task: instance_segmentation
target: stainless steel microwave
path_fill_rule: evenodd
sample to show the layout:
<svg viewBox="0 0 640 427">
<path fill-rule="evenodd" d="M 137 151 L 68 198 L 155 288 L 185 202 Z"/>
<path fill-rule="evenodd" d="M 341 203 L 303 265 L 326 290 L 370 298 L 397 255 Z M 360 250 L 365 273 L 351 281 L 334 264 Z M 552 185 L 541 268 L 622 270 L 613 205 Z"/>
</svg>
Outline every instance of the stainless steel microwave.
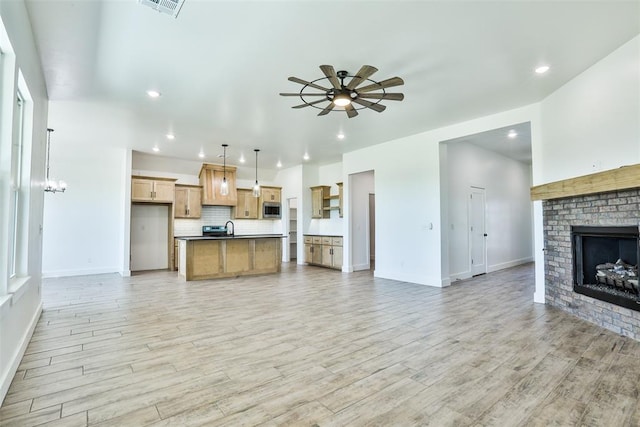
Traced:
<svg viewBox="0 0 640 427">
<path fill-rule="evenodd" d="M 264 218 L 277 219 L 281 219 L 281 203 L 273 202 L 264 202 L 262 208 L 262 217 Z"/>
</svg>

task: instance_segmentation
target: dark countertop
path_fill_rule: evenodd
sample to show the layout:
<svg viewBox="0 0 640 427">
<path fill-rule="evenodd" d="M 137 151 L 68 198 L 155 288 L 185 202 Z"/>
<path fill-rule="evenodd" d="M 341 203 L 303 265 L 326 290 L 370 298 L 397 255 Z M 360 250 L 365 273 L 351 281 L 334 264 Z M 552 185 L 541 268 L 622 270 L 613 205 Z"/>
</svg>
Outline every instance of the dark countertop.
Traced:
<svg viewBox="0 0 640 427">
<path fill-rule="evenodd" d="M 288 236 L 277 234 L 259 234 L 255 235 L 246 235 L 224 236 L 201 236 L 179 237 L 175 237 L 175 239 L 190 241 L 199 240 L 222 240 L 245 239 L 250 239 L 273 238 L 285 238 Z"/>
</svg>

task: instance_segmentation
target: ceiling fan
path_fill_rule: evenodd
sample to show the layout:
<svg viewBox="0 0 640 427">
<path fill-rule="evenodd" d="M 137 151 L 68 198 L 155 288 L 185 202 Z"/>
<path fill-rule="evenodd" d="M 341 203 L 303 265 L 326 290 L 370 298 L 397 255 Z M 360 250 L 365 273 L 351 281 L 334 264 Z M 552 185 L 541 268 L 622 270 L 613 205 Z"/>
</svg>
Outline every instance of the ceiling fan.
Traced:
<svg viewBox="0 0 640 427">
<path fill-rule="evenodd" d="M 297 109 L 311 106 L 322 110 L 318 115 L 326 115 L 337 107 L 336 111 L 345 111 L 348 117 L 352 118 L 358 115 L 357 110 L 368 108 L 378 112 L 383 112 L 387 108 L 379 102 L 385 100 L 402 101 L 405 96 L 401 93 L 392 93 L 386 92 L 387 88 L 403 85 L 404 81 L 399 77 L 394 77 L 378 82 L 368 78 L 379 69 L 368 65 L 363 65 L 356 75 L 351 75 L 346 71 L 336 71 L 332 65 L 321 65 L 320 68 L 325 76 L 312 81 L 306 81 L 292 76 L 287 80 L 304 85 L 299 93 L 280 93 L 281 96 L 299 96 L 304 103 L 293 107 Z M 326 87 L 316 82 L 327 80 L 331 87 Z M 328 101 L 329 105 L 324 106 L 317 105 Z M 357 87 L 366 82 L 370 82 L 365 86 Z M 322 99 L 310 100 L 315 97 L 320 97 Z M 345 79 L 350 79 L 345 85 Z M 354 107 L 355 103 L 361 107 Z M 310 90 L 314 89 L 320 92 Z"/>
</svg>

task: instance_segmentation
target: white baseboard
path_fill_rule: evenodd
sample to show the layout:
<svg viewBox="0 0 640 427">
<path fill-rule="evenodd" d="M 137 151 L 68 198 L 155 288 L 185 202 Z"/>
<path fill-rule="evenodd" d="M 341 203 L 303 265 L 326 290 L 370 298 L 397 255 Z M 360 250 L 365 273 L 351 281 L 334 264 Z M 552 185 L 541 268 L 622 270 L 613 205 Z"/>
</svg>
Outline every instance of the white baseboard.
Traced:
<svg viewBox="0 0 640 427">
<path fill-rule="evenodd" d="M 39 318 L 42 312 L 42 303 L 41 301 L 32 319 L 28 329 L 26 330 L 21 343 L 19 347 L 12 356 L 12 360 L 9 367 L 4 376 L 0 381 L 0 404 L 3 402 L 6 395 L 24 354 L 37 324 Z"/>
<path fill-rule="evenodd" d="M 442 282 L 441 278 L 420 276 L 409 274 L 404 273 L 404 272 L 386 271 L 377 268 L 374 272 L 374 277 L 389 279 L 399 281 L 408 282 L 421 285 L 437 287 L 442 287 Z"/>
<path fill-rule="evenodd" d="M 122 270 L 116 267 L 110 268 L 83 269 L 64 270 L 44 271 L 43 272 L 42 278 L 50 278 L 63 277 L 78 276 L 91 275 L 112 273 L 123 274 Z"/>
<path fill-rule="evenodd" d="M 523 258 L 502 263 L 488 266 L 488 273 L 512 267 L 528 263 L 535 261 L 533 257 L 526 257 L 528 258 Z"/>
</svg>

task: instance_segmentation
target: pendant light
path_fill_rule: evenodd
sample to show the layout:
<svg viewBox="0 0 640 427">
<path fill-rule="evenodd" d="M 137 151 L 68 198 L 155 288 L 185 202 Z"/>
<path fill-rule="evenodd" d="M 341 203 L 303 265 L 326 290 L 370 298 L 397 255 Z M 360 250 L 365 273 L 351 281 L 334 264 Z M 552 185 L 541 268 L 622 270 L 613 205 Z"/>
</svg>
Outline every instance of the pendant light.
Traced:
<svg viewBox="0 0 640 427">
<path fill-rule="evenodd" d="M 220 188 L 220 194 L 223 196 L 227 196 L 229 193 L 228 183 L 226 179 L 226 149 L 228 146 L 228 144 L 222 144 L 223 150 L 223 179 Z"/>
<path fill-rule="evenodd" d="M 258 167 L 258 155 L 259 149 L 254 149 L 256 156 L 255 177 L 255 184 L 253 188 L 253 196 L 256 197 L 260 197 L 260 187 L 258 181 L 258 177 L 257 173 Z"/>
<path fill-rule="evenodd" d="M 44 191 L 53 193 L 60 192 L 64 192 L 67 187 L 67 183 L 61 180 L 57 181 L 50 179 L 49 175 L 50 165 L 50 140 L 51 134 L 54 130 L 48 127 L 47 132 L 46 157 L 46 175 L 45 186 Z"/>
</svg>

